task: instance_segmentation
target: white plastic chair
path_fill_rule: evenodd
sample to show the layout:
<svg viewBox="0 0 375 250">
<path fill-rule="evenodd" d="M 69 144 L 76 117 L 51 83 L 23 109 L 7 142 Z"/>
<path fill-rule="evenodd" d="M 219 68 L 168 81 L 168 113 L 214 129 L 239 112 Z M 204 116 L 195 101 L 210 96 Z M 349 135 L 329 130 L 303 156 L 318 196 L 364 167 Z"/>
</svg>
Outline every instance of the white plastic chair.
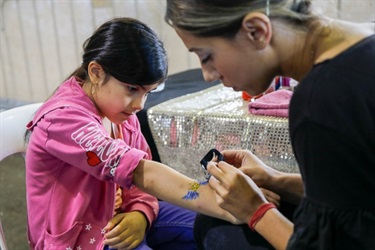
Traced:
<svg viewBox="0 0 375 250">
<path fill-rule="evenodd" d="M 8 156 L 18 153 L 24 153 L 26 148 L 26 144 L 24 138 L 27 123 L 31 120 L 34 114 L 41 105 L 43 103 L 37 103 L 33 104 L 30 104 L 14 108 L 1 112 L 0 113 L 0 161 L 1 161 Z M 7 250 L 5 238 L 0 220 L 0 250 Z"/>
</svg>

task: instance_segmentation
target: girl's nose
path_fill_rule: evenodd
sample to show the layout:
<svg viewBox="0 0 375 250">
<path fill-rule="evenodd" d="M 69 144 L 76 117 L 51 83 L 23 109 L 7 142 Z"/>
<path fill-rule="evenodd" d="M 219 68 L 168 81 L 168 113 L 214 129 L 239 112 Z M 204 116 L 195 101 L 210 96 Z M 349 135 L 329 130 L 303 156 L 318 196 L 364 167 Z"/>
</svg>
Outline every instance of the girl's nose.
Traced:
<svg viewBox="0 0 375 250">
<path fill-rule="evenodd" d="M 145 102 L 147 98 L 147 96 L 143 95 L 138 97 L 134 99 L 133 100 L 132 105 L 132 109 L 136 111 L 136 112 L 142 110 L 144 107 Z"/>
</svg>

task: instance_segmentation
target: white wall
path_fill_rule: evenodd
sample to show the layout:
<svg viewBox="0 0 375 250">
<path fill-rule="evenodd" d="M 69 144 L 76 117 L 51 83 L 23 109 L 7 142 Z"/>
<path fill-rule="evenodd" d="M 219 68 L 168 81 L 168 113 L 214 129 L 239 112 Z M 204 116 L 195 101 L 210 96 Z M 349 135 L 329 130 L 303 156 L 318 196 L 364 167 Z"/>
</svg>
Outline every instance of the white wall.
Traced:
<svg viewBox="0 0 375 250">
<path fill-rule="evenodd" d="M 103 22 L 115 16 L 128 16 L 137 18 L 153 27 L 165 43 L 169 59 L 170 74 L 180 72 L 185 70 L 199 67 L 199 62 L 194 54 L 188 53 L 186 49 L 171 27 L 164 22 L 165 0 L 0 0 L 1 7 L 0 40 L 0 99 L 14 99 L 27 102 L 35 102 L 45 100 L 65 77 L 79 65 L 82 52 L 81 47 L 85 39 Z M 317 0 L 316 2 L 326 14 L 348 20 L 363 21 L 375 21 L 375 0 Z"/>
</svg>

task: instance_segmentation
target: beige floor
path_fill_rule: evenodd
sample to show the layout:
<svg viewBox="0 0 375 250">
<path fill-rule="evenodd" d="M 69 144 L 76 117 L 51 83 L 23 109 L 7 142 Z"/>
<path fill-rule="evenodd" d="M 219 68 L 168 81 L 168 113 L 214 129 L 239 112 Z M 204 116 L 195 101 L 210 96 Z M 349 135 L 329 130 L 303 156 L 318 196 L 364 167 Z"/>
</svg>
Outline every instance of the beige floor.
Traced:
<svg viewBox="0 0 375 250">
<path fill-rule="evenodd" d="M 21 155 L 14 155 L 7 158 L 0 162 L 0 217 L 6 239 L 8 250 L 24 250 L 28 249 L 26 233 L 26 212 L 25 189 L 25 180 L 24 161 Z"/>
</svg>

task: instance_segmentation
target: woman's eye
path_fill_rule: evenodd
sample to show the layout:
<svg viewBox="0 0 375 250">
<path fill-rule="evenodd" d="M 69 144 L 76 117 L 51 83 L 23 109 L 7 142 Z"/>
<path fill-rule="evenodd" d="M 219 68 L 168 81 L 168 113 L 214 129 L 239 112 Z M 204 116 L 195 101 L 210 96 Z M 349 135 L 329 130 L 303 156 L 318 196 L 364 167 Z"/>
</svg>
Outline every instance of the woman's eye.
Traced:
<svg viewBox="0 0 375 250">
<path fill-rule="evenodd" d="M 208 62 L 209 59 L 210 61 L 211 56 L 210 55 L 201 60 L 201 64 L 204 64 Z"/>
</svg>

